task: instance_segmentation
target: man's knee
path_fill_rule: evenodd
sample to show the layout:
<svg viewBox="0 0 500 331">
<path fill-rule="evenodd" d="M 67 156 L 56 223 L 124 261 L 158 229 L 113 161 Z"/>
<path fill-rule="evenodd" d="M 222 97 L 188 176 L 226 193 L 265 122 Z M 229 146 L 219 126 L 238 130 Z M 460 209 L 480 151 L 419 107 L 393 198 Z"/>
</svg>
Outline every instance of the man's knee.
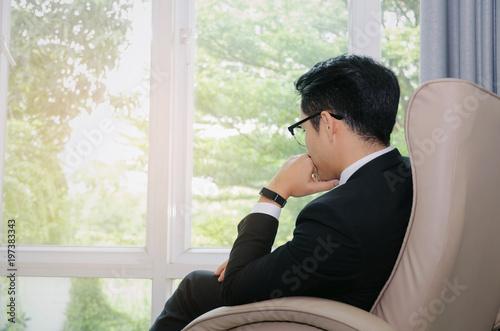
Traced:
<svg viewBox="0 0 500 331">
<path fill-rule="evenodd" d="M 185 276 L 185 277 L 181 284 L 184 283 L 184 286 L 194 291 L 206 289 L 206 287 L 211 286 L 217 281 L 216 278 L 217 278 L 212 272 L 203 270 L 198 270 L 192 272 Z"/>
<path fill-rule="evenodd" d="M 215 276 L 213 272 L 204 270 L 199 270 L 188 273 L 179 285 L 179 289 L 184 292 L 189 296 L 193 298 L 203 296 L 208 296 L 212 298 L 219 296 L 221 284 L 217 280 L 217 276 Z"/>
<path fill-rule="evenodd" d="M 213 272 L 207 271 L 194 271 L 187 275 L 179 286 L 179 289 L 184 292 L 186 299 L 190 301 L 192 305 L 197 307 L 197 314 L 201 314 L 207 311 L 221 306 L 222 303 L 220 295 L 221 285 L 217 280 L 218 277 L 213 274 Z"/>
</svg>

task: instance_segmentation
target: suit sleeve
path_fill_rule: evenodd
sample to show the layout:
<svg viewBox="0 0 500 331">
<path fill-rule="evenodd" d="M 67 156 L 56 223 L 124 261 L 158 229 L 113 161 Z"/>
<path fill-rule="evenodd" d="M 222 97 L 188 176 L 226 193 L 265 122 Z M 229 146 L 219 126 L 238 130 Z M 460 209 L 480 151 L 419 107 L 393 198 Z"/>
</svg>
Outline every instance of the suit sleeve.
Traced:
<svg viewBox="0 0 500 331">
<path fill-rule="evenodd" d="M 359 272 L 360 261 L 358 240 L 349 229 L 335 228 L 307 217 L 307 211 L 303 210 L 297 221 L 292 240 L 271 252 L 278 226 L 278 221 L 274 218 L 264 214 L 251 214 L 241 221 L 238 227 L 238 236 L 232 248 L 222 285 L 222 300 L 227 305 L 236 305 L 286 296 L 297 296 L 304 295 L 322 297 L 328 297 L 348 291 L 356 284 L 356 276 Z"/>
</svg>

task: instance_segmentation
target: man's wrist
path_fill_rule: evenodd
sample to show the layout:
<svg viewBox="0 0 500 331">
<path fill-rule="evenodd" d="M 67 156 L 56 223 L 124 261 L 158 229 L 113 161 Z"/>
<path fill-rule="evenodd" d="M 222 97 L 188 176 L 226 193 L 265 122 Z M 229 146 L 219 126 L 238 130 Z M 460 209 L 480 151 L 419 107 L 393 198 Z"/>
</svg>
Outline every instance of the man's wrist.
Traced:
<svg viewBox="0 0 500 331">
<path fill-rule="evenodd" d="M 277 193 L 281 196 L 286 200 L 290 197 L 289 189 L 288 189 L 286 185 L 284 185 L 282 180 L 275 177 L 266 185 L 265 186 L 266 188 L 271 190 Z"/>
<path fill-rule="evenodd" d="M 268 200 L 276 204 L 282 208 L 284 207 L 287 201 L 285 198 L 278 193 L 272 190 L 267 187 L 263 187 L 261 191 L 258 193 L 261 195 L 261 199 L 258 200 L 261 201 L 264 197 L 264 201 Z"/>
</svg>

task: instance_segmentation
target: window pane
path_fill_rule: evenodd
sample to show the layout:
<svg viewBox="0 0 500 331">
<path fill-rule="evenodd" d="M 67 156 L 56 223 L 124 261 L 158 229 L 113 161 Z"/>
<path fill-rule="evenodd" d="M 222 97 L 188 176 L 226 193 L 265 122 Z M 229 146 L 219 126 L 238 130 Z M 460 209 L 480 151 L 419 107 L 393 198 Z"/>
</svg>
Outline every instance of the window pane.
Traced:
<svg viewBox="0 0 500 331">
<path fill-rule="evenodd" d="M 139 279 L 110 279 L 88 278 L 47 278 L 25 277 L 17 278 L 16 291 L 15 296 L 5 295 L 9 286 L 9 279 L 3 276 L 0 282 L 0 303 L 3 307 L 7 307 L 7 300 L 14 296 L 15 300 L 16 330 L 34 331 L 45 330 L 128 330 L 132 331 L 146 330 L 150 327 L 151 309 L 151 281 Z M 10 314 L 2 313 L 0 317 L 0 330 L 8 329 L 14 325 L 9 320 Z M 25 325 L 24 329 L 20 325 Z"/>
<path fill-rule="evenodd" d="M 420 31 L 419 27 L 420 21 L 420 0 L 382 0 L 382 62 L 393 70 L 398 77 L 401 89 L 401 98 L 397 121 L 392 137 L 391 143 L 400 150 L 401 154 L 408 155 L 405 139 L 404 126 L 405 111 L 410 97 L 413 92 L 419 85 L 419 51 Z"/>
<path fill-rule="evenodd" d="M 196 5 L 195 102 L 193 195 L 192 216 L 192 246 L 231 246 L 236 236 L 236 223 L 250 211 L 257 199 L 260 188 L 268 182 L 279 168 L 291 155 L 305 152 L 288 133 L 287 126 L 295 122 L 299 115 L 299 101 L 292 82 L 317 62 L 347 52 L 347 13 L 346 2 L 341 0 L 320 1 L 274 0 L 244 1 L 197 0 Z M 291 199 L 280 219 L 280 230 L 276 243 L 281 243 L 291 236 L 295 216 L 308 199 Z"/>
<path fill-rule="evenodd" d="M 117 2 L 76 0 L 72 1 L 11 1 L 11 51 L 18 65 L 9 72 L 7 131 L 3 201 L 3 241 L 5 241 L 7 219 L 17 219 L 17 244 L 80 245 L 145 245 L 147 150 L 147 135 L 151 26 L 151 3 L 147 0 L 125 0 Z"/>
</svg>

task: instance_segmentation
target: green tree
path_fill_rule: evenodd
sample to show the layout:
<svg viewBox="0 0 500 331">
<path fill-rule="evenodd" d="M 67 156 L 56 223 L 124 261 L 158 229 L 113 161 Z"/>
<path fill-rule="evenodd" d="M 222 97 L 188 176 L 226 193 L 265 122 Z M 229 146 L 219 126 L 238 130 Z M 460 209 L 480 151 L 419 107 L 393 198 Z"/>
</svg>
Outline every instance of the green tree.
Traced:
<svg viewBox="0 0 500 331">
<path fill-rule="evenodd" d="M 72 178 L 74 182 L 79 183 L 83 193 L 76 195 L 70 195 L 67 199 L 69 213 L 68 224 L 85 224 L 76 229 L 72 241 L 72 245 L 97 246 L 130 245 L 145 244 L 146 200 L 144 194 L 126 186 L 125 177 L 130 167 L 124 162 L 118 162 L 112 165 L 94 161 L 93 163 L 75 173 Z"/>
<path fill-rule="evenodd" d="M 134 162 L 121 162 L 114 166 L 97 163 L 73 173 L 72 181 L 86 186 L 80 196 L 71 195 L 60 157 L 72 135 L 71 121 L 83 113 L 91 114 L 101 103 L 108 102 L 115 117 L 126 119 L 144 135 L 147 131 L 147 122 L 144 117 L 131 116 L 138 103 L 137 94 L 112 95 L 105 85 L 106 75 L 118 65 L 121 52 L 127 45 L 131 23 L 127 14 L 132 8 L 133 0 L 64 1 L 60 0 L 13 0 L 12 7 L 11 51 L 19 65 L 10 70 L 9 84 L 3 217 L 18 219 L 18 242 L 25 244 L 133 244 L 144 239 L 140 235 L 124 238 L 123 231 L 140 232 L 133 220 L 145 216 L 130 206 L 140 197 L 123 190 L 123 176 L 128 171 L 146 171 L 147 144 L 133 135 L 122 138 L 141 152 Z M 292 83 L 316 62 L 347 52 L 347 0 L 276 1 L 264 0 L 198 0 L 197 4 L 196 75 L 195 95 L 194 176 L 216 184 L 218 192 L 195 195 L 193 215 L 193 241 L 200 246 L 230 246 L 236 233 L 236 224 L 255 202 L 255 192 L 271 178 L 285 160 L 291 155 L 305 152 L 289 135 L 285 128 L 298 118 L 299 102 Z M 397 73 L 402 89 L 402 102 L 392 144 L 404 149 L 403 114 L 409 96 L 418 83 L 418 48 L 419 0 L 382 0 L 384 15 L 395 17 L 395 23 L 384 20 L 383 62 Z M 66 325 L 69 330 L 132 329 L 141 323 L 129 320 L 107 303 L 99 280 L 73 280 Z M 281 244 L 290 238 L 294 220 L 298 212 L 312 197 L 291 200 L 283 212 L 276 244 Z M 81 233 L 74 224 L 83 224 L 87 232 Z M 218 134 L 213 134 L 209 127 L 215 127 Z"/>
<path fill-rule="evenodd" d="M 201 213 L 193 213 L 193 245 L 219 242 L 217 246 L 229 246 L 234 239 L 235 225 L 255 199 L 255 192 L 272 177 L 284 161 L 292 155 L 306 152 L 289 135 L 285 128 L 298 118 L 299 103 L 292 84 L 300 75 L 317 62 L 347 52 L 347 1 L 300 1 L 296 0 L 276 1 L 228 1 L 204 0 L 197 3 L 196 75 L 195 94 L 194 176 L 213 180 L 223 194 L 217 196 L 203 195 L 194 197 Z M 288 239 L 293 227 L 294 213 L 300 209 L 306 199 L 302 199 L 298 204 L 289 203 L 281 219 L 279 242 Z M 218 136 L 206 131 L 207 126 L 215 126 L 219 132 L 226 133 Z M 238 187 L 238 197 L 230 198 L 233 187 Z M 214 231 L 220 228 L 233 230 L 230 237 L 228 231 Z M 226 207 L 222 212 L 216 208 L 219 203 Z"/>
<path fill-rule="evenodd" d="M 345 1 L 310 1 L 306 2 L 294 0 L 280 1 L 224 1 L 207 0 L 199 1 L 197 23 L 196 78 L 195 118 L 198 125 L 217 125 L 224 129 L 238 133 L 225 138 L 211 138 L 204 135 L 202 128 L 195 132 L 195 176 L 216 178 L 219 186 L 240 185 L 253 188 L 260 187 L 275 171 L 277 166 L 293 152 L 301 151 L 287 135 L 285 125 L 293 123 L 298 116 L 298 101 L 293 89 L 293 81 L 308 68 L 320 60 L 347 52 L 347 41 L 346 36 L 347 16 L 333 14 L 346 11 Z"/>
<path fill-rule="evenodd" d="M 18 64 L 10 70 L 9 79 L 7 130 L 7 140 L 5 160 L 3 219 L 16 218 L 18 222 L 18 242 L 28 244 L 67 244 L 73 236 L 73 230 L 68 222 L 68 205 L 66 200 L 68 192 L 67 180 L 59 158 L 72 134 L 71 121 L 82 113 L 91 113 L 96 106 L 111 98 L 105 84 L 106 73 L 116 67 L 122 49 L 128 44 L 126 36 L 131 24 L 125 14 L 132 6 L 132 0 L 118 2 L 106 1 L 53 1 L 33 0 L 28 1 L 12 1 L 11 18 L 12 22 L 11 37 L 12 53 Z M 116 112 L 121 111 L 112 104 Z"/>
<path fill-rule="evenodd" d="M 148 328 L 149 324 L 149 320 L 138 320 L 133 316 L 118 312 L 110 305 L 103 293 L 101 280 L 92 278 L 78 278 L 72 280 L 71 292 L 70 293 L 72 299 L 66 311 L 66 322 L 63 329 L 66 331 L 93 331 L 97 330 L 116 331 L 128 330 L 129 331 L 140 331 Z"/>
<path fill-rule="evenodd" d="M 292 82 L 317 62 L 347 52 L 347 1 L 299 1 L 295 0 L 275 1 L 254 1 L 204 0 L 198 2 L 196 52 L 195 118 L 194 151 L 194 176 L 209 180 L 217 186 L 219 194 L 196 194 L 193 216 L 193 244 L 201 246 L 231 246 L 236 233 L 235 226 L 255 202 L 255 193 L 270 179 L 289 156 L 304 152 L 289 135 L 286 127 L 294 122 L 298 116 L 299 104 Z M 394 70 L 400 82 L 402 94 L 399 112 L 391 143 L 407 154 L 404 132 L 404 111 L 410 95 L 418 84 L 419 1 L 383 0 L 382 5 L 383 19 L 382 62 Z M 296 215 L 312 197 L 292 200 L 282 212 L 276 245 L 290 239 Z M 216 135 L 206 129 L 211 126 L 217 129 Z"/>
<path fill-rule="evenodd" d="M 25 330 L 26 324 L 30 319 L 31 318 L 25 316 L 27 315 L 19 308 L 18 307 L 19 311 L 14 319 L 14 323 L 7 321 L 5 327 L 0 330 L 1 331 L 21 331 Z"/>
<path fill-rule="evenodd" d="M 382 62 L 393 70 L 397 76 L 401 87 L 401 96 L 397 120 L 392 138 L 392 144 L 398 147 L 403 154 L 408 156 L 404 133 L 404 125 L 405 111 L 407 107 L 409 99 L 414 90 L 418 87 L 419 81 L 419 49 L 420 31 L 419 27 L 420 21 L 420 0 L 382 0 L 382 11 L 384 18 L 382 21 Z"/>
<path fill-rule="evenodd" d="M 139 158 L 134 165 L 122 162 L 114 168 L 98 163 L 74 172 L 71 181 L 89 188 L 77 198 L 70 191 L 67 174 L 61 161 L 73 133 L 72 121 L 80 115 L 101 111 L 99 106 L 105 105 L 116 118 L 129 119 L 138 102 L 137 95 L 147 91 L 140 91 L 126 95 L 113 95 L 106 86 L 107 74 L 117 67 L 123 50 L 128 46 L 131 25 L 130 14 L 135 0 L 66 1 L 62 0 L 11 0 L 11 51 L 18 65 L 10 69 L 9 78 L 4 185 L 3 219 L 16 218 L 16 238 L 18 244 L 55 245 L 76 244 L 137 244 L 136 233 L 143 233 L 131 219 L 145 217 L 137 213 L 138 196 L 121 189 L 124 172 L 139 167 L 144 168 L 144 158 Z M 66 324 L 70 330 L 137 330 L 146 328 L 149 323 L 118 312 L 107 303 L 99 280 L 73 280 Z M 77 225 L 82 224 L 87 232 L 77 241 Z M 129 226 L 128 231 L 134 231 L 132 237 L 123 236 L 125 226 Z M 131 120 L 144 127 L 144 118 Z M 87 207 L 92 208 L 88 216 L 81 212 Z M 7 222 L 3 222 L 5 241 Z M 103 216 L 98 214 L 102 209 L 108 213 Z M 117 206 L 120 201 L 126 203 L 125 207 Z"/>
</svg>

